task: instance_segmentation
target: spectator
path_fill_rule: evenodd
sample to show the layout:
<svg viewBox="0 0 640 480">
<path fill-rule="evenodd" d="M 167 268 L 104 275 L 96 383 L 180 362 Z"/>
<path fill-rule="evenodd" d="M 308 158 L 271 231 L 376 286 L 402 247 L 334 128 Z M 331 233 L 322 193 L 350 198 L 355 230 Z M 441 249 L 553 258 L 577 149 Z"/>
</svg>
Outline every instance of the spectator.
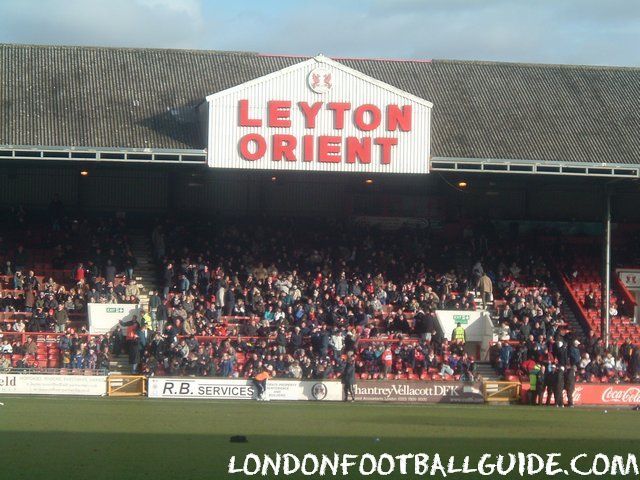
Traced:
<svg viewBox="0 0 640 480">
<path fill-rule="evenodd" d="M 478 281 L 478 288 L 482 301 L 483 308 L 487 308 L 486 307 L 489 302 L 493 300 L 493 287 L 491 278 L 484 272 Z"/>
<path fill-rule="evenodd" d="M 56 327 L 56 332 L 60 333 L 65 331 L 67 323 L 68 323 L 69 319 L 68 313 L 63 304 L 58 304 L 53 317 Z"/>
</svg>

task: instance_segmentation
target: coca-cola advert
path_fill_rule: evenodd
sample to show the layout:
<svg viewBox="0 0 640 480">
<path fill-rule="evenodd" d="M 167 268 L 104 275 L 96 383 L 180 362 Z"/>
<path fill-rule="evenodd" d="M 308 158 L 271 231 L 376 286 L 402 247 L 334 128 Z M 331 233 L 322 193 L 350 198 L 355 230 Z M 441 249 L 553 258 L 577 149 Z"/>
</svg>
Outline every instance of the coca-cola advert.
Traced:
<svg viewBox="0 0 640 480">
<path fill-rule="evenodd" d="M 577 384 L 573 394 L 573 399 L 574 405 L 610 405 L 631 406 L 640 405 L 640 385 L 620 384 Z M 564 392 L 564 402 L 567 403 L 567 399 L 566 392 Z M 546 402 L 546 392 L 543 398 L 543 402 Z M 525 396 L 527 392 L 523 392 Z"/>
<path fill-rule="evenodd" d="M 369 401 L 440 403 L 483 403 L 484 399 L 480 382 L 420 382 L 401 380 L 383 380 L 381 381 L 359 381 L 355 387 L 356 400 Z"/>
</svg>

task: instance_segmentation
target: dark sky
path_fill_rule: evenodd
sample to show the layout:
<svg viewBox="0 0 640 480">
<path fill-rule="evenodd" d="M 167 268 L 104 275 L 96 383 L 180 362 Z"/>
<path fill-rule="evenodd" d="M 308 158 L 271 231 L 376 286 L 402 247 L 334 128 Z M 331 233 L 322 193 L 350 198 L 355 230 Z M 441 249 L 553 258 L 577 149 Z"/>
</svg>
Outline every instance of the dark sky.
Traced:
<svg viewBox="0 0 640 480">
<path fill-rule="evenodd" d="M 54 44 L 240 50 L 308 55 L 320 53 L 335 57 L 436 58 L 490 60 L 547 63 L 591 64 L 640 66 L 640 0 L 279 0 L 0 0 L 0 43 Z"/>
</svg>

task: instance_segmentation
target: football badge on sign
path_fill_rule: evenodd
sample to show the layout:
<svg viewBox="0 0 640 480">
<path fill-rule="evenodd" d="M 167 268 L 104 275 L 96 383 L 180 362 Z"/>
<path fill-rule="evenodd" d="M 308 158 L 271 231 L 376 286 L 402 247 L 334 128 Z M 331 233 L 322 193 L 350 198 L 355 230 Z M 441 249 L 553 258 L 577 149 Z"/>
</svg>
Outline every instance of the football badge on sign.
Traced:
<svg viewBox="0 0 640 480">
<path fill-rule="evenodd" d="M 312 91 L 320 94 L 328 92 L 332 87 L 333 83 L 332 74 L 328 69 L 319 67 L 312 70 L 309 74 L 307 80 L 308 84 Z"/>
<path fill-rule="evenodd" d="M 312 395 L 315 400 L 322 400 L 326 398 L 328 391 L 327 386 L 322 383 L 318 383 L 312 386 Z"/>
</svg>

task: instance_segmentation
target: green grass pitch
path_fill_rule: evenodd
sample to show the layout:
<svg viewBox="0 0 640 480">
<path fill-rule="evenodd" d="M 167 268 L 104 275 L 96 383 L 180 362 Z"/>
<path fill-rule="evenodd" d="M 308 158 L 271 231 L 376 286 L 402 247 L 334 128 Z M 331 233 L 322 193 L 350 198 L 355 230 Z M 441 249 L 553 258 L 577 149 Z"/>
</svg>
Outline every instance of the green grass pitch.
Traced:
<svg viewBox="0 0 640 480">
<path fill-rule="evenodd" d="M 352 404 L 310 402 L 262 403 L 252 402 L 3 396 L 0 411 L 0 479 L 177 479 L 266 478 L 261 476 L 227 475 L 227 467 L 231 454 L 243 459 L 247 453 L 327 453 L 438 453 L 442 456 L 479 456 L 483 453 L 531 452 L 540 453 L 561 452 L 564 459 L 581 453 L 640 454 L 640 413 L 629 410 L 577 409 L 559 411 L 551 408 L 436 405 Z M 247 435 L 248 443 L 229 443 L 231 435 Z M 446 478 L 507 478 L 498 476 L 450 475 Z M 402 477 L 396 475 L 383 478 L 417 478 L 412 475 Z M 357 472 L 343 478 L 359 478 Z M 299 475 L 279 478 L 310 478 Z M 556 478 L 587 478 L 568 475 Z"/>
</svg>

